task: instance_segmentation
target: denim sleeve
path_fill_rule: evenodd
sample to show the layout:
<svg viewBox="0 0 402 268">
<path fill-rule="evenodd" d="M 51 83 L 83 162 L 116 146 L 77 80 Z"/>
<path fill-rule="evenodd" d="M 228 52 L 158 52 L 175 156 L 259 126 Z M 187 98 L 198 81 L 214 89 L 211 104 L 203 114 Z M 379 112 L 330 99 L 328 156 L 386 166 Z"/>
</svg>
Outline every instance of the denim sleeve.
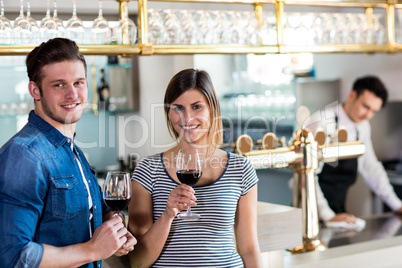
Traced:
<svg viewBox="0 0 402 268">
<path fill-rule="evenodd" d="M 43 174 L 38 157 L 22 146 L 11 143 L 0 154 L 0 267 L 38 267 L 41 261 L 43 254 L 43 249 L 41 245 L 33 242 L 36 228 L 44 205 L 44 200 L 47 190 L 46 181 Z"/>
</svg>

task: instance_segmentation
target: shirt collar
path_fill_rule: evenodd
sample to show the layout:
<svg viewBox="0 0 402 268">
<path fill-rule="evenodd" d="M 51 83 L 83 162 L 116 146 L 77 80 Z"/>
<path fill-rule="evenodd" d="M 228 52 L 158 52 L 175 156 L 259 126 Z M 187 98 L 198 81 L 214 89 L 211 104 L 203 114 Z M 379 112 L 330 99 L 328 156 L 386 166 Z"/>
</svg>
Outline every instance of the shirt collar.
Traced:
<svg viewBox="0 0 402 268">
<path fill-rule="evenodd" d="M 65 143 L 72 144 L 73 140 L 65 136 L 42 118 L 34 113 L 33 109 L 29 114 L 28 122 L 32 124 L 57 148 L 61 146 Z"/>
<path fill-rule="evenodd" d="M 347 125 L 355 125 L 356 123 L 352 121 L 348 115 L 347 114 L 342 103 L 340 103 L 338 109 L 338 118 L 339 122 L 342 122 L 342 124 Z"/>
</svg>

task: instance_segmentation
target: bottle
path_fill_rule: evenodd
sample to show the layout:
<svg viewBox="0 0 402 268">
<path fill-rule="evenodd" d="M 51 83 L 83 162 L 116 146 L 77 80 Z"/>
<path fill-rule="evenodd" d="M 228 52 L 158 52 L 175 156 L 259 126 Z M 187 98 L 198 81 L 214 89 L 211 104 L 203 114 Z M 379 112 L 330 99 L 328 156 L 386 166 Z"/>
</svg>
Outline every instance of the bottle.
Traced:
<svg viewBox="0 0 402 268">
<path fill-rule="evenodd" d="M 110 102 L 109 100 L 110 98 L 110 88 L 108 84 L 105 79 L 104 74 L 104 70 L 103 67 L 100 71 L 100 80 L 97 91 L 98 91 L 99 99 L 99 106 L 98 104 L 99 110 L 108 110 Z"/>
</svg>

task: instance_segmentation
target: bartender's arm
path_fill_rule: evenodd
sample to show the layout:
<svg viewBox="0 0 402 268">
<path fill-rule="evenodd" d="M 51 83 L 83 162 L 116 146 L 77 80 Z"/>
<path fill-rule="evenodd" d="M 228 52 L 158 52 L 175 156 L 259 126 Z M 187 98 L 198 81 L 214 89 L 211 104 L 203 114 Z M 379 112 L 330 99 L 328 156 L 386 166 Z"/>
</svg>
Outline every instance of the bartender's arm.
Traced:
<svg viewBox="0 0 402 268">
<path fill-rule="evenodd" d="M 376 156 L 373 147 L 370 134 L 371 130 L 370 126 L 368 122 L 365 123 L 368 123 L 361 126 L 364 127 L 364 132 L 362 130 L 361 133 L 365 133 L 361 138 L 363 143 L 365 144 L 365 154 L 359 158 L 358 166 L 358 170 L 367 184 L 374 193 L 380 197 L 382 201 L 388 205 L 393 211 L 398 213 L 402 213 L 402 202 L 396 194 L 390 182 L 387 174 L 383 166 Z"/>
</svg>

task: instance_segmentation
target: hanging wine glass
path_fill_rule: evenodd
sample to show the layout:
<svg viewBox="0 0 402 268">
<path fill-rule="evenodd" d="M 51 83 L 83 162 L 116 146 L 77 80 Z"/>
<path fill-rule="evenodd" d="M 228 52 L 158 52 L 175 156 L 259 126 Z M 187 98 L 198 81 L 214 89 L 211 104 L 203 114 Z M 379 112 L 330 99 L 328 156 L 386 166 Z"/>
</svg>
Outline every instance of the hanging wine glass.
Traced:
<svg viewBox="0 0 402 268">
<path fill-rule="evenodd" d="M 111 32 L 108 22 L 103 16 L 102 6 L 102 2 L 103 1 L 99 0 L 99 4 L 98 17 L 94 20 L 93 25 L 91 29 L 91 43 L 94 44 L 106 44 L 110 42 L 110 38 Z"/>
<path fill-rule="evenodd" d="M 53 9 L 54 7 L 53 14 L 53 20 L 56 22 L 57 26 L 57 36 L 60 37 L 64 37 L 65 35 L 65 31 L 66 31 L 62 20 L 58 17 L 57 10 L 57 5 L 56 0 L 54 0 L 53 3 Z"/>
<path fill-rule="evenodd" d="M 57 24 L 55 20 L 53 18 L 50 13 L 50 5 L 49 0 L 47 0 L 47 5 L 46 16 L 41 20 L 40 29 L 40 35 L 41 41 L 46 41 L 50 39 L 54 38 L 58 36 Z"/>
<path fill-rule="evenodd" d="M 149 17 L 148 24 L 148 30 L 149 28 L 148 35 L 148 39 L 150 43 L 155 44 L 163 44 L 164 41 L 166 37 L 166 32 L 164 26 L 162 25 L 160 16 L 158 10 L 150 9 L 148 11 L 148 19 Z"/>
<path fill-rule="evenodd" d="M 23 4 L 23 0 L 20 0 L 20 13 L 18 17 L 14 20 L 14 29 L 13 27 L 14 42 L 17 44 L 29 44 L 31 40 L 32 35 L 31 30 L 31 25 L 27 18 L 25 17 L 24 13 Z"/>
<path fill-rule="evenodd" d="M 30 0 L 27 0 L 27 15 L 26 17 L 31 26 L 31 43 L 34 44 L 38 44 L 39 42 L 39 36 L 40 36 L 39 32 L 39 28 L 37 24 L 35 19 L 31 16 L 30 4 Z"/>
<path fill-rule="evenodd" d="M 77 16 L 76 7 L 76 0 L 73 0 L 73 12 L 72 16 L 67 22 L 67 31 L 66 29 L 67 34 L 67 38 L 68 38 L 74 41 L 78 44 L 82 44 L 84 40 L 84 35 L 85 31 L 82 20 Z"/>
<path fill-rule="evenodd" d="M 13 29 L 11 24 L 8 18 L 5 17 L 4 10 L 4 4 L 3 0 L 1 0 L 1 4 L 0 23 L 0 44 L 11 44 L 12 42 L 12 35 Z"/>
<path fill-rule="evenodd" d="M 134 21 L 128 17 L 121 20 L 120 21 L 118 29 L 118 43 L 127 45 L 131 44 L 135 44 L 137 40 L 137 27 L 134 22 Z M 123 14 L 128 14 L 128 2 L 124 7 Z"/>
</svg>

